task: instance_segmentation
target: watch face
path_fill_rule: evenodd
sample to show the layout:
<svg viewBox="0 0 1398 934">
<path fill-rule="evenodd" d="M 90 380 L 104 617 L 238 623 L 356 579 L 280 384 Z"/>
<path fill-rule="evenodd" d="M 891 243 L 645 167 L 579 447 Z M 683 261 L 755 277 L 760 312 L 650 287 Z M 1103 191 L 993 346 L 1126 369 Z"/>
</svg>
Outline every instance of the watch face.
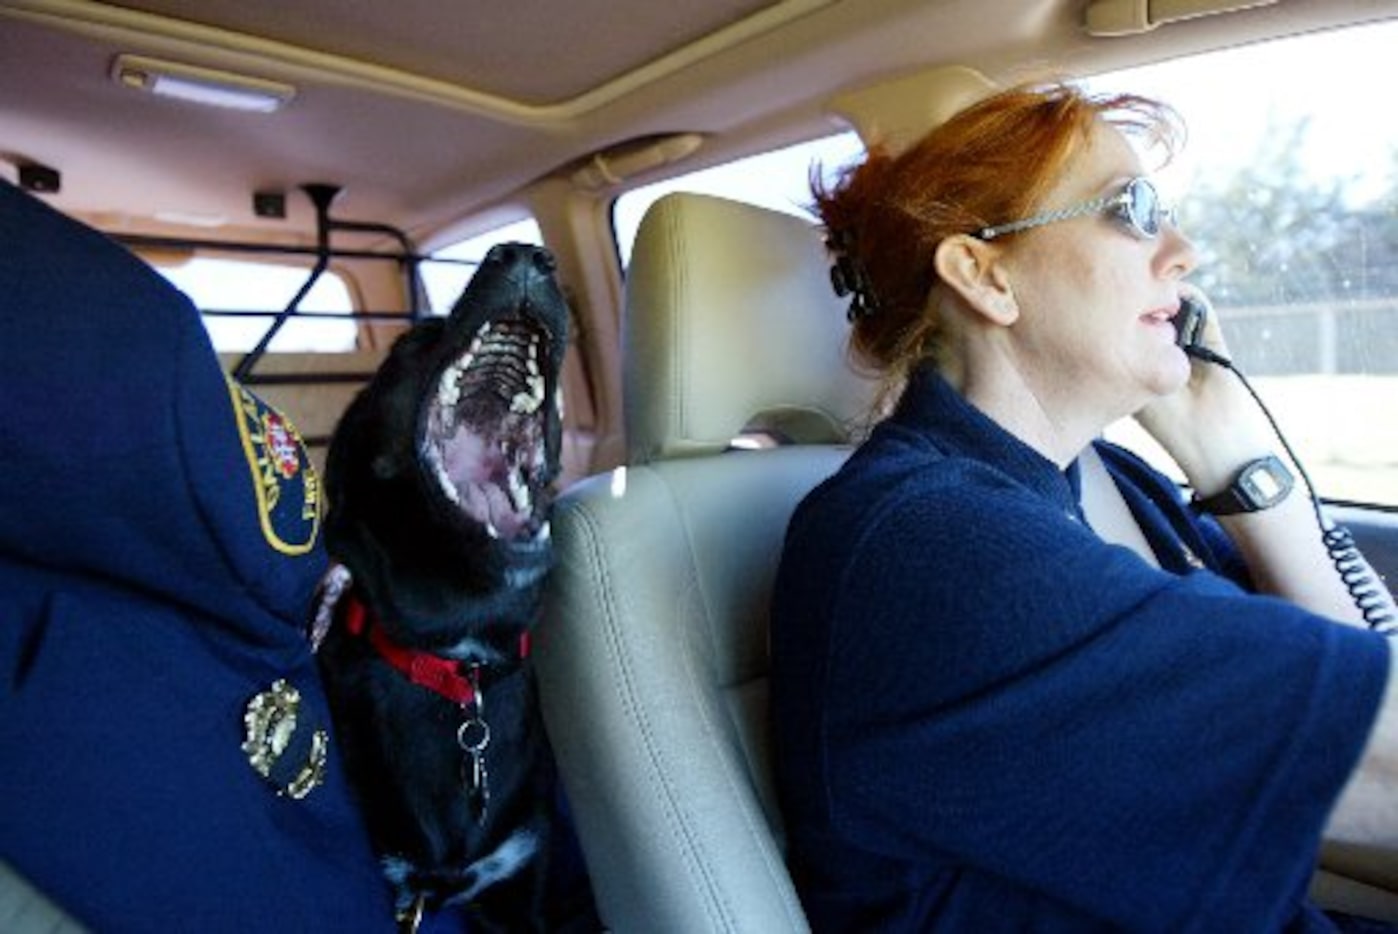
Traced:
<svg viewBox="0 0 1398 934">
<path fill-rule="evenodd" d="M 1292 483 L 1290 475 L 1279 463 L 1266 461 L 1259 464 L 1239 479 L 1239 485 L 1256 508 L 1265 508 L 1281 500 L 1290 491 Z"/>
</svg>

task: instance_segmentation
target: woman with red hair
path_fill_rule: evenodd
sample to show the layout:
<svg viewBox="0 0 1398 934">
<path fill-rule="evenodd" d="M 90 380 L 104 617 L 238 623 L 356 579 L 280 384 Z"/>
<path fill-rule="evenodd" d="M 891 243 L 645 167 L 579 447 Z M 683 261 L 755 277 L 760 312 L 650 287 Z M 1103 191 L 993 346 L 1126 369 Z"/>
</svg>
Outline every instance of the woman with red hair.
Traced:
<svg viewBox="0 0 1398 934">
<path fill-rule="evenodd" d="M 1067 83 L 1015 87 L 968 107 L 897 156 L 877 149 L 816 197 L 835 259 L 835 285 L 851 296 L 852 352 L 882 376 L 886 415 L 841 471 L 810 494 L 792 519 L 774 598 L 772 686 L 778 781 L 795 881 L 815 930 L 1228 930 L 1326 930 L 1355 921 L 1324 915 L 1305 899 L 1322 832 L 1354 844 L 1398 847 L 1398 704 L 1385 637 L 1370 630 L 1328 556 L 1312 504 L 1296 490 L 1267 420 L 1231 372 L 1181 351 L 1173 328 L 1198 258 L 1143 168 L 1144 153 L 1178 148 L 1182 126 L 1168 106 L 1134 95 L 1092 96 Z M 1125 450 L 1098 440 L 1106 425 L 1132 414 L 1173 457 L 1199 496 L 1186 504 L 1175 485 Z M 1205 355 L 1227 356 L 1221 332 L 1211 316 L 1204 331 Z M 1110 492 L 1084 497 L 1083 476 L 1099 472 Z M 1108 530 L 1111 509 L 1131 519 L 1128 534 Z"/>
</svg>

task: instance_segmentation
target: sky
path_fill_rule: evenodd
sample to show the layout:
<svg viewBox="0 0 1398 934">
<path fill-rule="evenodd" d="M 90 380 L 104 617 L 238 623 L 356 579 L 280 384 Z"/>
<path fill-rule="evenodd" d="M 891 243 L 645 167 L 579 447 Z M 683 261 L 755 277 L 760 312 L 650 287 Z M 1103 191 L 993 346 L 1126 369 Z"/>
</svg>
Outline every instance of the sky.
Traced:
<svg viewBox="0 0 1398 934">
<path fill-rule="evenodd" d="M 1271 115 L 1310 115 L 1311 125 L 1303 158 L 1316 174 L 1355 178 L 1358 192 L 1373 194 L 1391 165 L 1384 155 L 1398 146 L 1398 123 L 1392 120 L 1392 88 L 1398 85 L 1398 22 L 1333 31 L 1122 72 L 1093 84 L 1135 91 L 1163 99 L 1180 111 L 1189 129 L 1189 143 L 1171 180 L 1183 189 L 1203 157 L 1212 163 L 1237 164 L 1249 159 Z"/>
</svg>

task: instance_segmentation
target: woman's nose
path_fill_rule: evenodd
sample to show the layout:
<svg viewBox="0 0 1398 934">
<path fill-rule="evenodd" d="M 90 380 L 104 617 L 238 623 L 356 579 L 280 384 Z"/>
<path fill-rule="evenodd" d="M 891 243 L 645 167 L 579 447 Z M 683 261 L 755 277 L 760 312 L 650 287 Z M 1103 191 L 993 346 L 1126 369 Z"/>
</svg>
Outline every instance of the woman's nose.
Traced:
<svg viewBox="0 0 1398 934">
<path fill-rule="evenodd" d="M 1172 278 L 1183 278 L 1198 266 L 1198 255 L 1194 245 L 1172 221 L 1162 225 L 1159 242 L 1158 262 L 1161 267 L 1161 272 Z"/>
</svg>

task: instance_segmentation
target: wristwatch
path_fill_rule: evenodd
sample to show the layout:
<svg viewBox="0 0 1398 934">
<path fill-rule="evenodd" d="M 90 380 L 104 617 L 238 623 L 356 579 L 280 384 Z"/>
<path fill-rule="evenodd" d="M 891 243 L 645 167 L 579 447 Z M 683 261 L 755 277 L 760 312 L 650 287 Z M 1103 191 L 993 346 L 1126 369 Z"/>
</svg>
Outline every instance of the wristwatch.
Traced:
<svg viewBox="0 0 1398 934">
<path fill-rule="evenodd" d="M 1294 487 L 1294 478 L 1289 469 L 1273 454 L 1249 462 L 1243 467 L 1228 488 L 1217 494 L 1206 497 L 1193 497 L 1192 506 L 1196 511 L 1209 513 L 1218 516 L 1255 512 L 1267 509 L 1283 501 Z"/>
</svg>

